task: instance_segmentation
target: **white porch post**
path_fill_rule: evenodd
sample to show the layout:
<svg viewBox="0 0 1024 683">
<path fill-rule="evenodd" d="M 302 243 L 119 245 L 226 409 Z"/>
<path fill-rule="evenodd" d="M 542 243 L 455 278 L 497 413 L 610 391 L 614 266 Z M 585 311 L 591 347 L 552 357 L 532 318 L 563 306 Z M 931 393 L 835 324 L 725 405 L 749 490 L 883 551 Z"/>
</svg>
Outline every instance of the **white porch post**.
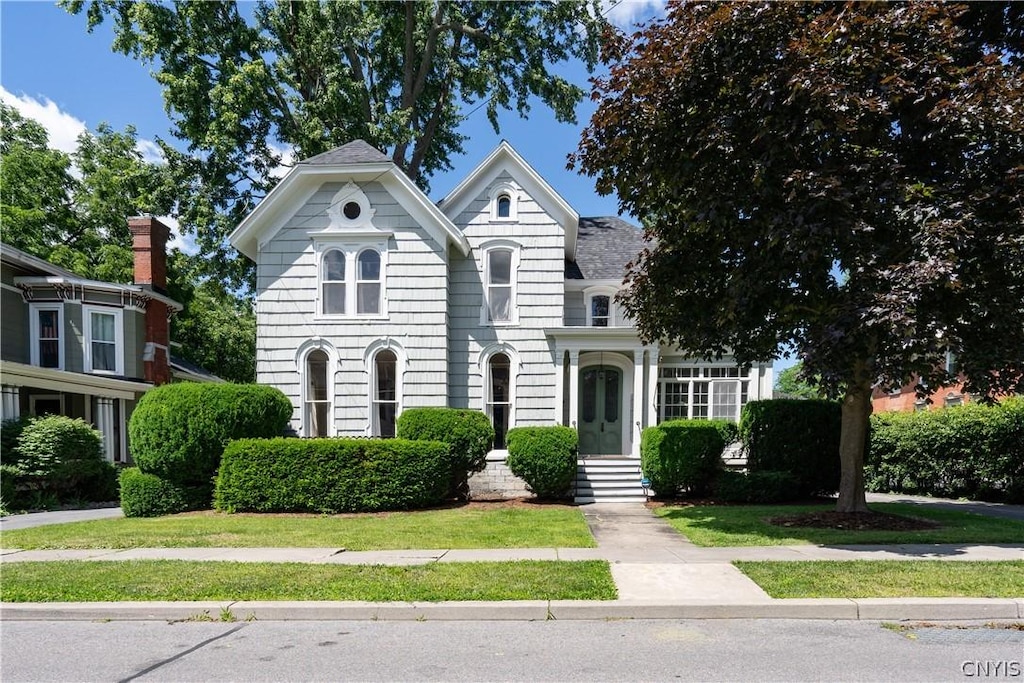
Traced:
<svg viewBox="0 0 1024 683">
<path fill-rule="evenodd" d="M 570 366 L 569 411 L 569 425 L 576 429 L 576 424 L 578 417 L 579 387 L 579 350 L 574 349 L 569 351 Z"/>
<path fill-rule="evenodd" d="M 2 385 L 2 407 L 0 407 L 0 419 L 5 420 L 17 419 L 20 415 L 20 402 L 19 398 L 20 394 L 18 386 Z"/>
<path fill-rule="evenodd" d="M 556 425 L 563 425 L 564 386 L 564 360 L 565 353 L 563 349 L 556 345 L 555 352 L 555 419 L 554 421 Z"/>
<path fill-rule="evenodd" d="M 647 425 L 654 425 L 658 423 L 657 404 L 656 406 L 658 387 L 658 361 L 659 351 L 657 347 L 648 347 L 648 356 L 647 360 L 648 376 L 648 391 L 647 402 L 648 418 Z"/>
<path fill-rule="evenodd" d="M 114 399 L 103 397 L 97 397 L 96 425 L 103 437 L 103 449 L 105 457 L 109 462 L 114 462 L 117 445 L 115 442 L 113 403 Z"/>
<path fill-rule="evenodd" d="M 632 402 L 634 419 L 631 428 L 633 435 L 631 451 L 634 457 L 640 457 L 640 444 L 643 421 L 644 404 L 643 379 L 644 363 L 643 365 L 644 349 L 641 347 L 634 350 L 633 355 L 634 364 L 633 373 L 633 397 Z"/>
</svg>

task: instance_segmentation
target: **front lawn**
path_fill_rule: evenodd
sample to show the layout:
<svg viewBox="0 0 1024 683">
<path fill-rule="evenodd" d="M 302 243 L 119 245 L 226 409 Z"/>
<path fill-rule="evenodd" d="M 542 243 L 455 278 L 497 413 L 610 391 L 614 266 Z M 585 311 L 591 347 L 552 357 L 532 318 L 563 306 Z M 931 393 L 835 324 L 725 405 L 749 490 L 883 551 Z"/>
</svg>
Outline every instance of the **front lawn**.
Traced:
<svg viewBox="0 0 1024 683">
<path fill-rule="evenodd" d="M 337 547 L 354 551 L 369 550 L 561 547 L 594 547 L 595 543 L 580 511 L 572 506 L 519 504 L 515 505 L 475 503 L 457 508 L 410 512 L 328 516 L 300 515 L 191 513 L 154 518 L 113 519 L 54 525 L 3 532 L 0 536 L 0 546 L 7 548 L 40 549 L 65 549 L 163 547 Z"/>
<path fill-rule="evenodd" d="M 773 598 L 860 598 L 937 597 L 1024 598 L 1024 561 L 871 561 L 852 561 L 733 562 L 740 570 L 759 585 Z"/>
<path fill-rule="evenodd" d="M 406 566 L 212 562 L 161 560 L 141 560 L 118 563 L 73 561 L 9 563 L 4 565 L 0 596 L 3 602 L 180 601 L 330 600 L 385 602 L 396 601 L 607 600 L 616 599 L 617 592 L 606 561 L 559 562 L 539 561 L 447 563 Z"/>
<path fill-rule="evenodd" d="M 830 509 L 834 506 L 726 506 L 663 507 L 655 511 L 697 546 L 712 547 L 760 546 L 809 544 L 830 545 L 858 544 L 957 543 L 1021 543 L 1024 539 L 1024 522 L 988 517 L 971 513 L 926 508 L 907 504 L 873 504 L 871 510 L 932 520 L 941 524 L 940 528 L 914 531 L 850 530 L 774 526 L 765 521 L 770 518 Z"/>
</svg>

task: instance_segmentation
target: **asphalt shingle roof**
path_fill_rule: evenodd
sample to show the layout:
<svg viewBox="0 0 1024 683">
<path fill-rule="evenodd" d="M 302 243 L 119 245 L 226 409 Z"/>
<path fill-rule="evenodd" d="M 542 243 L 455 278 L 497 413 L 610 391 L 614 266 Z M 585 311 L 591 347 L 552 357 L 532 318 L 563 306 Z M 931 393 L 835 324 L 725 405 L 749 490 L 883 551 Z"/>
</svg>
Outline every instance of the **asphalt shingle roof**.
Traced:
<svg viewBox="0 0 1024 683">
<path fill-rule="evenodd" d="M 304 160 L 299 163 L 311 165 L 335 165 L 389 162 L 390 158 L 364 140 L 358 139 Z"/>
<path fill-rule="evenodd" d="M 625 276 L 627 264 L 635 259 L 646 245 L 642 231 L 637 227 L 617 217 L 580 217 L 575 262 L 566 261 L 565 278 L 570 279 L 609 279 L 620 280 Z"/>
</svg>

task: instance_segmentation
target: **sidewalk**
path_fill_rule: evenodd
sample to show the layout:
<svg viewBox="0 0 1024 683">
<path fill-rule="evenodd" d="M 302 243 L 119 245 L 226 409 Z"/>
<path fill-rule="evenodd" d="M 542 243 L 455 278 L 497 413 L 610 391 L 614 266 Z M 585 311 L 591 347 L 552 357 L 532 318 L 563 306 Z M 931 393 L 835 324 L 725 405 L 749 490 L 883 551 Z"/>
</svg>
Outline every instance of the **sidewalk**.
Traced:
<svg viewBox="0 0 1024 683">
<path fill-rule="evenodd" d="M 613 601 L 527 601 L 430 603 L 287 602 L 57 603 L 4 604 L 0 610 L 0 619 L 79 620 L 110 619 L 188 619 L 205 612 L 215 616 L 227 608 L 235 617 L 271 620 L 367 619 L 504 620 L 662 618 L 792 618 L 893 620 L 990 619 L 1024 619 L 1024 587 L 1020 599 L 924 598 L 898 599 L 773 599 L 731 564 L 734 560 L 911 560 L 934 559 L 947 561 L 1024 560 L 1024 543 L 987 545 L 941 544 L 882 546 L 778 546 L 699 549 L 641 504 L 591 504 L 581 509 L 599 547 L 595 548 L 555 548 L 446 550 L 348 551 L 342 548 L 159 548 L 67 550 L 0 550 L 0 563 L 61 560 L 120 561 L 146 559 L 172 559 L 210 561 L 412 565 L 442 562 L 541 560 L 608 560 L 620 597 Z M 71 520 L 116 516 L 118 509 L 32 514 L 29 527 L 56 517 Z M 11 529 L 10 518 L 3 518 L 1 529 Z"/>
</svg>

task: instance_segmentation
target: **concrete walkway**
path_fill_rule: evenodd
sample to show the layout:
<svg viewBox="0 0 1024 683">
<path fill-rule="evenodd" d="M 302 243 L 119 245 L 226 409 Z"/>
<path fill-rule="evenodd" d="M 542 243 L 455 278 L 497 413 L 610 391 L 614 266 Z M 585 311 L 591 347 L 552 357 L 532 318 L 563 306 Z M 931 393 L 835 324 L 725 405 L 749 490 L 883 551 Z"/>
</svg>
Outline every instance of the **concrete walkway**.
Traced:
<svg viewBox="0 0 1024 683">
<path fill-rule="evenodd" d="M 1024 544 L 934 544 L 879 546 L 817 546 L 811 545 L 720 548 L 702 548 L 695 546 L 642 504 L 591 504 L 580 508 L 598 544 L 598 548 L 554 548 L 446 550 L 348 551 L 342 548 L 159 548 L 67 550 L 0 549 L 0 563 L 70 560 L 101 561 L 164 559 L 211 561 L 410 565 L 447 562 L 538 560 L 608 560 L 620 597 L 614 601 L 576 601 L 476 602 L 411 605 L 404 603 L 232 603 L 237 610 L 260 610 L 256 618 L 297 619 L 339 618 L 535 619 L 543 608 L 544 618 L 695 618 L 964 619 L 1024 619 L 1024 588 L 1020 599 L 873 599 L 780 600 L 772 598 L 730 563 L 737 560 L 913 560 L 934 559 L 950 561 L 1007 560 L 1024 561 Z M 0 619 L 186 618 L 201 611 L 206 603 L 102 603 L 90 604 L 40 603 L 29 605 L 4 605 L 0 610 Z M 75 511 L 91 518 L 115 516 L 108 510 Z M 76 522 L 80 517 L 67 513 L 41 513 Z"/>
<path fill-rule="evenodd" d="M 43 512 L 4 516 L 0 518 L 0 532 L 47 525 L 123 517 L 123 513 L 120 507 L 115 506 L 100 508 Z"/>
</svg>

